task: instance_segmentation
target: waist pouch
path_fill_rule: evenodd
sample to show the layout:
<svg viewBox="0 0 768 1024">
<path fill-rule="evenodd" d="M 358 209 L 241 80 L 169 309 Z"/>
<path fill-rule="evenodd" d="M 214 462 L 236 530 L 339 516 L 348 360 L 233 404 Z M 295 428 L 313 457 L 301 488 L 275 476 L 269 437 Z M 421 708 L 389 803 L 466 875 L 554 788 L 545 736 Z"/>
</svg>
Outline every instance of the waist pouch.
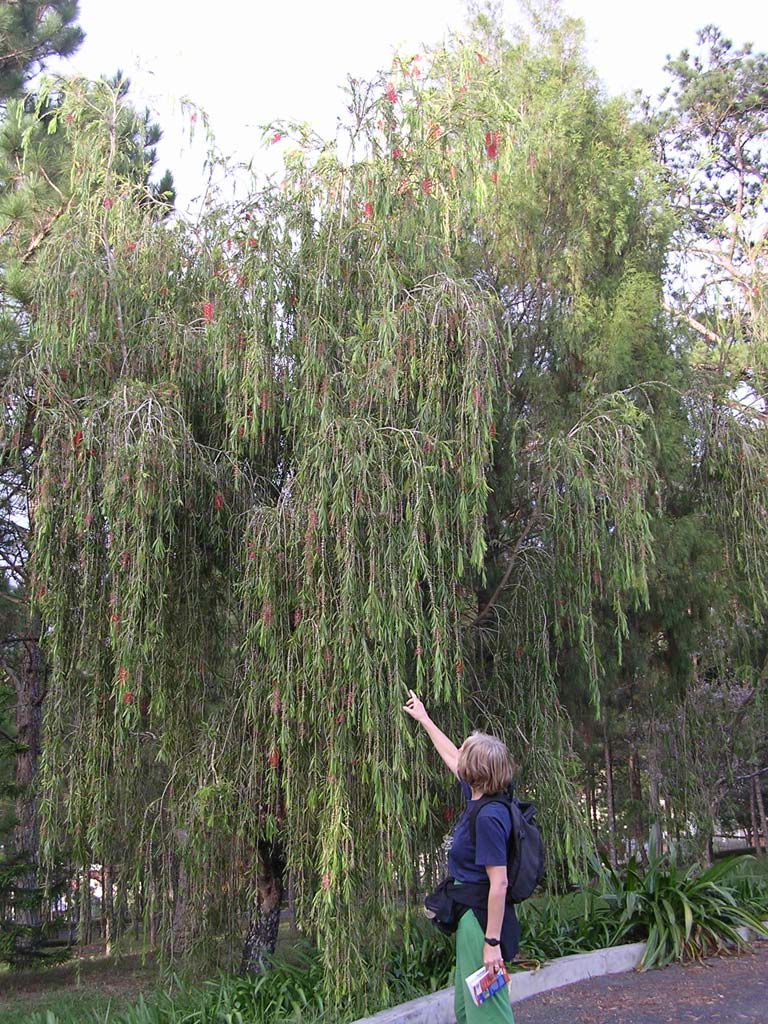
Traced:
<svg viewBox="0 0 768 1024">
<path fill-rule="evenodd" d="M 453 886 L 453 878 L 447 877 L 424 899 L 424 908 L 425 914 L 432 924 L 445 934 L 452 934 L 456 931 L 460 918 L 467 908 L 457 903 L 452 892 Z"/>
</svg>

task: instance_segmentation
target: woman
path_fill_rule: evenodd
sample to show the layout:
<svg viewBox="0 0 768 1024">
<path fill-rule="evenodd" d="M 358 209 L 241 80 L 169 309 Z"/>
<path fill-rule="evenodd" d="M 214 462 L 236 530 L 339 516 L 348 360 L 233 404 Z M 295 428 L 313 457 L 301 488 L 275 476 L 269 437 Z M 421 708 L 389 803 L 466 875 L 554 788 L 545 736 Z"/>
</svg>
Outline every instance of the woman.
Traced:
<svg viewBox="0 0 768 1024">
<path fill-rule="evenodd" d="M 502 989 L 479 1007 L 472 1000 L 465 979 L 483 965 L 489 973 L 495 973 L 518 952 L 519 929 L 513 906 L 506 904 L 507 874 L 507 846 L 511 830 L 511 816 L 503 803 L 493 802 L 480 807 L 475 824 L 475 843 L 472 842 L 469 815 L 474 802 L 485 796 L 504 792 L 512 780 L 510 756 L 504 744 L 494 737 L 475 732 L 458 748 L 432 721 L 420 699 L 411 689 L 404 710 L 424 728 L 436 750 L 448 768 L 459 780 L 467 805 L 453 831 L 448 857 L 448 871 L 454 882 L 450 889 L 461 913 L 456 933 L 455 1011 L 457 1024 L 514 1024 L 506 987 Z"/>
</svg>

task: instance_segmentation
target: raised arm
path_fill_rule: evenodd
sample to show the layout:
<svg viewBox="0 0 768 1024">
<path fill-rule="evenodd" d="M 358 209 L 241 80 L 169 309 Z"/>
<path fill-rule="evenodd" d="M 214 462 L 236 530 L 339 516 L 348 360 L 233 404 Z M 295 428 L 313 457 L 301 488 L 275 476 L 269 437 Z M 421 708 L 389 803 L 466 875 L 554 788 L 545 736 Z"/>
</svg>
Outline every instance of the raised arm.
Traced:
<svg viewBox="0 0 768 1024">
<path fill-rule="evenodd" d="M 456 776 L 458 772 L 459 749 L 455 745 L 432 721 L 423 704 L 413 690 L 409 690 L 410 697 L 402 709 L 418 722 L 425 730 L 437 752 L 451 772 Z"/>
</svg>

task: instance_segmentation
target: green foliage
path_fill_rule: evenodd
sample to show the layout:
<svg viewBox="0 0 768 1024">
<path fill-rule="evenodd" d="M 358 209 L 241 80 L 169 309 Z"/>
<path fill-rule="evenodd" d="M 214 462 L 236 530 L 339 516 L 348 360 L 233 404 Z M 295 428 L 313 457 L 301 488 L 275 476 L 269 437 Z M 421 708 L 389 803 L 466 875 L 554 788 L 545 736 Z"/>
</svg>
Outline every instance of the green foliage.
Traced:
<svg viewBox="0 0 768 1024">
<path fill-rule="evenodd" d="M 39 968 L 59 964 L 69 958 L 70 950 L 66 943 L 50 938 L 48 927 L 44 924 L 33 925 L 24 923 L 22 913 L 26 910 L 38 910 L 43 902 L 54 898 L 64 890 L 64 883 L 47 889 L 29 886 L 30 858 L 25 854 L 9 856 L 0 851 L 0 965 L 7 965 L 15 969 L 35 967 Z"/>
<path fill-rule="evenodd" d="M 234 210 L 212 203 L 199 226 L 171 225 L 117 159 L 123 98 L 104 84 L 70 83 L 56 116 L 73 160 L 72 204 L 41 247 L 32 354 L 19 371 L 18 390 L 33 389 L 37 443 L 34 593 L 44 619 L 50 663 L 42 810 L 47 855 L 65 838 L 78 861 L 119 862 L 148 886 L 168 949 L 178 950 L 176 900 L 185 900 L 193 945 L 223 934 L 231 945 L 255 884 L 254 839 L 277 840 L 284 849 L 300 924 L 319 939 L 329 999 L 351 999 L 364 976 L 373 999 L 393 908 L 437 869 L 443 795 L 429 795 L 430 762 L 398 709 L 409 685 L 419 689 L 452 734 L 483 724 L 509 736 L 563 872 L 583 862 L 588 843 L 576 798 L 567 724 L 557 699 L 554 669 L 559 650 L 571 644 L 596 694 L 595 614 L 606 607 L 618 640 L 626 630 L 624 609 L 646 601 L 653 479 L 643 392 L 629 388 L 633 329 L 653 345 L 661 230 L 650 215 L 657 192 L 644 141 L 619 104 L 604 104 L 573 43 L 559 39 L 511 44 L 499 38 L 484 63 L 476 57 L 485 39 L 436 51 L 419 79 L 400 61 L 390 84 L 358 92 L 351 163 L 299 136 L 281 189 L 266 187 Z M 507 586 L 517 559 L 523 585 Z"/>
<path fill-rule="evenodd" d="M 70 56 L 80 45 L 84 37 L 83 31 L 76 24 L 79 12 L 78 0 L 18 0 L 0 6 L 0 103 L 22 90 L 25 84 L 51 56 Z"/>
<path fill-rule="evenodd" d="M 418 919 L 405 930 L 392 938 L 389 950 L 385 958 L 385 979 L 388 992 L 384 1005 L 392 1005 L 407 1001 L 449 986 L 453 980 L 455 962 L 454 941 L 440 932 L 431 924 Z"/>
<path fill-rule="evenodd" d="M 686 958 L 701 958 L 718 952 L 730 946 L 740 948 L 746 943 L 736 930 L 744 925 L 762 936 L 768 933 L 753 907 L 740 905 L 728 877 L 734 871 L 734 861 L 726 859 L 704 870 L 695 865 L 685 868 L 679 866 L 674 853 L 666 858 L 653 858 L 644 873 L 633 857 L 621 874 L 604 862 L 600 880 L 601 897 L 615 908 L 619 915 L 611 944 L 629 940 L 646 941 L 646 946 L 640 965 L 641 969 L 648 969 Z"/>
<path fill-rule="evenodd" d="M 616 912 L 609 902 L 588 887 L 577 892 L 561 896 L 545 895 L 527 901 L 517 909 L 521 928 L 521 957 L 525 960 L 551 960 L 560 957 L 607 947 L 613 944 L 616 928 Z"/>
<path fill-rule="evenodd" d="M 568 23 L 514 42 L 482 18 L 473 31 L 420 61 L 397 59 L 387 80 L 350 86 L 349 157 L 299 126 L 279 126 L 291 139 L 283 183 L 260 188 L 232 207 L 213 195 L 197 225 L 173 221 L 144 178 L 153 136 L 126 104 L 122 84 L 70 82 L 44 113 L 67 151 L 65 201 L 36 246 L 31 349 L 9 383 L 8 451 L 19 453 L 34 426 L 34 598 L 43 618 L 49 664 L 42 810 L 45 857 L 64 843 L 79 863 L 121 864 L 170 956 L 198 952 L 228 966 L 259 879 L 255 848 L 267 841 L 284 853 L 300 927 L 318 940 L 326 1005 L 377 1000 L 389 986 L 383 970 L 397 908 L 439 870 L 447 789 L 432 786 L 431 756 L 398 711 L 408 687 L 418 688 L 451 736 L 478 725 L 499 732 L 514 751 L 520 783 L 539 802 L 556 885 L 583 869 L 591 842 L 579 804 L 578 773 L 564 701 L 586 713 L 640 706 L 650 722 L 669 678 L 684 689 L 715 604 L 707 591 L 691 599 L 690 558 L 725 582 L 726 662 L 736 657 L 735 621 L 764 600 L 760 572 L 766 539 L 765 447 L 751 420 L 727 415 L 728 386 L 702 390 L 661 313 L 666 244 L 673 225 L 647 135 L 624 103 L 606 100 L 581 54 L 581 35 Z M 549 909 L 553 948 L 575 942 L 574 919 Z M 11 194 L 7 213 L 21 241 L 24 204 Z M 43 117 L 21 130 L 21 150 L 35 147 Z M 606 929 L 602 902 L 589 923 L 596 942 Z M 439 976 L 427 951 L 417 954 L 426 979 Z"/>
</svg>

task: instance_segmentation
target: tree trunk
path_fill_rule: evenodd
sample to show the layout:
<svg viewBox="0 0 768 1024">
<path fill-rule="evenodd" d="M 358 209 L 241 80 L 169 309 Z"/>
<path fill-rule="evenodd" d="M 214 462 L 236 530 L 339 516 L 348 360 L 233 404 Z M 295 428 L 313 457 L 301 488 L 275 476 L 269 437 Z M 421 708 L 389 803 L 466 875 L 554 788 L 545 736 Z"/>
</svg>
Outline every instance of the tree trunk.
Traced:
<svg viewBox="0 0 768 1024">
<path fill-rule="evenodd" d="M 760 830 L 758 820 L 758 814 L 755 782 L 758 780 L 754 777 L 750 781 L 750 814 L 751 828 L 754 851 L 756 857 L 761 857 L 763 853 L 760 842 Z"/>
<path fill-rule="evenodd" d="M 283 895 L 285 862 L 279 844 L 258 843 L 258 866 L 255 897 L 243 950 L 241 974 L 260 975 L 265 971 L 268 957 L 274 954 L 277 942 L 281 907 Z"/>
<path fill-rule="evenodd" d="M 763 845 L 762 849 L 764 853 L 768 852 L 768 819 L 766 816 L 766 809 L 762 789 L 762 776 L 758 775 L 753 780 L 754 793 L 763 837 Z"/>
<path fill-rule="evenodd" d="M 642 810 L 642 791 L 638 753 L 633 742 L 630 747 L 628 761 L 628 772 L 630 796 L 633 806 L 633 826 L 636 849 L 636 853 L 641 862 L 646 863 L 647 859 L 645 848 L 645 835 Z"/>
<path fill-rule="evenodd" d="M 589 823 L 594 839 L 597 835 L 597 824 L 595 804 L 595 787 L 594 768 L 591 756 L 587 755 L 586 764 L 586 780 L 585 791 Z"/>
<path fill-rule="evenodd" d="M 111 867 L 107 865 L 102 865 L 102 926 L 105 943 L 105 950 L 107 957 L 111 954 L 114 937 L 114 912 L 113 889 L 113 879 Z"/>
<path fill-rule="evenodd" d="M 19 888 L 32 889 L 36 886 L 39 860 L 38 810 L 35 784 L 41 749 L 42 717 L 42 704 L 44 696 L 44 660 L 38 643 L 33 639 L 24 642 L 25 652 L 20 672 L 13 676 L 16 692 L 16 716 L 17 748 L 15 774 L 17 793 L 15 804 L 16 824 L 14 828 L 13 840 L 16 853 L 29 859 L 29 871 L 19 879 Z M 39 925 L 40 915 L 38 907 L 18 909 L 18 921 L 32 926 Z M 35 616 L 29 627 L 32 635 L 39 635 L 40 623 Z"/>
<path fill-rule="evenodd" d="M 617 847 L 615 801 L 613 770 L 613 753 L 608 729 L 607 716 L 603 717 L 603 741 L 606 783 L 606 796 L 607 818 L 609 837 L 608 855 L 611 866 L 615 868 L 617 864 Z"/>
<path fill-rule="evenodd" d="M 658 765 L 657 761 L 658 755 L 655 738 L 655 732 L 652 728 L 651 732 L 648 761 L 649 797 L 649 813 L 650 823 L 649 852 L 653 858 L 657 859 L 661 857 L 662 851 L 662 830 L 660 810 L 661 804 Z"/>
</svg>

